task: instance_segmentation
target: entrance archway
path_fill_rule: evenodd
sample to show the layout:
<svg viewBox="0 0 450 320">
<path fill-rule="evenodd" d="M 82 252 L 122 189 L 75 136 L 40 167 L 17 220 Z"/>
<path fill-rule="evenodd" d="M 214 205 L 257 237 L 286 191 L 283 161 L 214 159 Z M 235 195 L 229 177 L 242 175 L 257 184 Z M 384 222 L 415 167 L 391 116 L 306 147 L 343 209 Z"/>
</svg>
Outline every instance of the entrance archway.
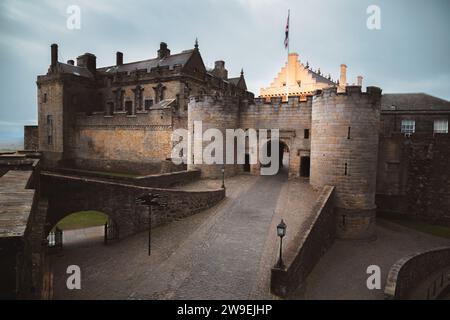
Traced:
<svg viewBox="0 0 450 320">
<path fill-rule="evenodd" d="M 278 149 L 279 147 L 279 169 L 277 175 L 284 175 L 288 176 L 290 163 L 290 151 L 289 147 L 285 141 L 279 140 Z M 270 157 L 271 157 L 272 153 L 272 142 L 270 139 L 265 145 L 266 150 L 263 151 Z M 261 164 L 262 167 L 270 167 L 271 163 L 265 165 Z"/>
<path fill-rule="evenodd" d="M 118 239 L 118 228 L 113 219 L 106 214 L 102 212 L 90 210 L 91 211 L 82 211 L 71 213 L 66 215 L 51 227 L 47 238 L 49 247 L 55 249 L 60 249 L 63 247 L 67 247 L 104 244 Z"/>
</svg>

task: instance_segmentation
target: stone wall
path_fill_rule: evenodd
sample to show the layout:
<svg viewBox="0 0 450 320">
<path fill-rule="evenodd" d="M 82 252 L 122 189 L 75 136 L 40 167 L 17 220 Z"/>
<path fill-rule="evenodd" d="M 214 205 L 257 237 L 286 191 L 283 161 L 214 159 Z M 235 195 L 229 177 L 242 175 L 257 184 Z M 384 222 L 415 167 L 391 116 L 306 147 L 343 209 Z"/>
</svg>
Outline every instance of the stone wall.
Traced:
<svg viewBox="0 0 450 320">
<path fill-rule="evenodd" d="M 413 289 L 414 289 L 435 272 L 450 268 L 450 247 L 445 247 L 424 252 L 418 253 L 402 258 L 391 267 L 387 278 L 384 292 L 387 299 L 409 299 Z"/>
<path fill-rule="evenodd" d="M 64 132 L 64 112 L 63 108 L 64 94 L 64 90 L 63 81 L 59 79 L 54 79 L 38 84 L 38 110 L 41 110 L 38 112 L 39 140 L 39 150 L 43 152 L 43 162 L 53 165 L 63 158 Z M 48 138 L 50 134 L 53 140 L 49 143 Z M 49 122 L 49 116 L 51 116 L 51 125 Z"/>
<path fill-rule="evenodd" d="M 423 134 L 417 133 L 408 138 L 401 134 L 396 134 L 386 137 L 382 137 L 380 141 L 380 151 L 377 181 L 377 205 L 381 214 L 394 217 L 401 216 L 437 224 L 450 225 L 450 168 L 447 163 L 450 156 L 450 136 L 446 134 Z"/>
<path fill-rule="evenodd" d="M 39 161 L 35 160 L 31 163 L 26 164 L 22 161 L 15 163 L 10 159 L 9 165 L 11 170 L 19 169 L 29 171 L 27 180 L 23 181 L 25 185 L 23 189 L 15 190 L 13 185 L 9 186 L 13 189 L 8 191 L 9 204 L 5 203 L 4 212 L 0 213 L 3 223 L 2 228 L 2 236 L 0 240 L 0 272 L 1 276 L 0 287 L 0 299 L 38 299 L 45 298 L 45 291 L 44 274 L 47 270 L 47 263 L 43 241 L 45 237 L 44 228 L 47 211 L 46 202 L 40 200 L 39 175 Z M 14 212 L 17 217 L 24 216 L 8 221 L 8 211 Z M 17 201 L 16 209 L 11 205 Z M 5 231 L 10 234 L 5 237 Z"/>
<path fill-rule="evenodd" d="M 306 278 L 323 255 L 333 243 L 335 236 L 334 195 L 334 187 L 329 186 L 325 186 L 318 198 L 309 219 L 302 226 L 303 229 L 294 240 L 290 242 L 284 252 L 283 259 L 285 263 L 286 267 L 282 269 L 274 267 L 271 271 L 271 292 L 276 295 L 284 297 L 303 284 Z"/>
<path fill-rule="evenodd" d="M 256 98 L 254 104 L 244 104 L 240 114 L 240 127 L 245 129 L 250 128 L 258 130 L 261 129 L 280 129 L 280 140 L 288 146 L 289 150 L 289 177 L 300 177 L 300 160 L 302 156 L 310 157 L 311 142 L 311 118 L 312 98 L 310 97 L 305 101 L 300 101 L 299 97 L 291 96 L 288 103 L 282 103 L 280 98 L 272 98 L 271 103 L 267 103 L 264 99 Z M 309 135 L 305 136 L 305 130 L 309 130 Z"/>
<path fill-rule="evenodd" d="M 79 114 L 77 116 L 76 127 L 72 138 L 73 142 L 68 159 L 77 159 L 102 162 L 108 162 L 113 166 L 120 166 L 120 162 L 139 163 L 156 163 L 164 160 L 170 158 L 172 149 L 171 136 L 173 128 L 172 117 L 172 110 L 171 107 L 144 111 L 135 115 L 128 115 L 125 113 L 118 113 L 111 116 L 106 116 L 102 113 L 93 115 Z"/>
<path fill-rule="evenodd" d="M 321 187 L 325 185 L 331 185 L 336 186 L 336 199 L 337 233 L 339 237 L 357 239 L 374 237 L 375 231 L 375 214 L 376 210 L 375 201 L 380 112 L 381 89 L 374 87 L 368 87 L 366 92 L 361 92 L 361 87 L 355 86 L 348 86 L 345 93 L 337 93 L 335 88 L 328 89 L 313 97 L 312 112 L 311 171 L 310 183 L 314 187 Z"/>
<path fill-rule="evenodd" d="M 167 197 L 168 207 L 163 210 L 153 209 L 152 227 L 194 214 L 215 205 L 225 197 L 225 190 L 189 191 L 141 187 L 122 183 L 103 181 L 98 180 L 51 173 L 41 173 L 42 196 L 48 200 L 49 207 L 47 216 L 48 230 L 64 217 L 75 212 L 93 210 L 105 213 L 118 224 L 120 238 L 148 229 L 148 208 L 135 204 L 136 198 L 150 192 L 155 192 Z"/>
<path fill-rule="evenodd" d="M 224 162 L 224 157 L 226 150 L 226 129 L 232 129 L 239 128 L 239 109 L 240 105 L 238 97 L 217 97 L 206 95 L 196 97 L 192 97 L 188 105 L 188 132 L 194 133 L 194 122 L 202 122 L 202 134 L 209 129 L 217 129 L 222 133 L 223 139 L 223 155 L 217 155 L 219 162 Z M 188 164 L 188 169 L 200 169 L 203 177 L 216 178 L 220 178 L 222 175 L 221 169 L 223 164 L 207 164 L 203 158 L 203 152 L 212 141 L 203 141 L 203 135 L 194 134 L 190 148 L 188 152 L 191 152 L 193 159 L 193 164 Z M 224 167 L 226 176 L 231 176 L 237 174 L 242 170 L 242 166 L 228 164 Z"/>
<path fill-rule="evenodd" d="M 37 151 L 39 148 L 39 135 L 38 126 L 36 125 L 26 125 L 28 126 L 24 126 L 24 150 L 31 151 Z"/>
<path fill-rule="evenodd" d="M 198 170 L 183 171 L 167 173 L 133 177 L 121 176 L 113 175 L 109 176 L 105 173 L 82 171 L 76 169 L 60 168 L 54 171 L 59 173 L 66 174 L 88 177 L 109 181 L 121 182 L 122 183 L 145 187 L 165 188 L 177 185 L 187 184 L 200 178 L 200 171 Z"/>
</svg>

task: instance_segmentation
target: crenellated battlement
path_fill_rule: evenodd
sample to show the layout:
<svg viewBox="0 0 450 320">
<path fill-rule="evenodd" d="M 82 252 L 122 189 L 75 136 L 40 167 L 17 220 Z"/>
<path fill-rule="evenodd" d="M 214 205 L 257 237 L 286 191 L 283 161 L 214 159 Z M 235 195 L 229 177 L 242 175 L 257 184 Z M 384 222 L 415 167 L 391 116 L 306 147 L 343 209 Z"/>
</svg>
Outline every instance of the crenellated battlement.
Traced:
<svg viewBox="0 0 450 320">
<path fill-rule="evenodd" d="M 382 91 L 379 87 L 371 86 L 367 87 L 364 93 L 361 86 L 348 86 L 345 88 L 345 92 L 338 92 L 338 87 L 332 87 L 317 91 L 313 98 L 314 101 L 318 101 L 323 98 L 326 98 L 334 96 L 353 96 L 351 97 L 358 96 L 367 96 L 373 99 L 381 99 L 381 95 Z"/>
<path fill-rule="evenodd" d="M 222 105 L 238 104 L 239 102 L 239 98 L 234 96 L 215 95 L 203 94 L 205 95 L 190 96 L 189 99 L 189 104 L 201 102 L 204 103 L 209 103 L 213 105 Z"/>
<path fill-rule="evenodd" d="M 309 96 L 305 99 L 299 96 L 289 96 L 288 102 L 282 101 L 282 97 L 271 97 L 269 101 L 263 97 L 254 98 L 252 102 L 247 105 L 246 108 L 253 109 L 274 109 L 276 110 L 290 108 L 300 108 L 310 106 L 314 97 Z"/>
</svg>

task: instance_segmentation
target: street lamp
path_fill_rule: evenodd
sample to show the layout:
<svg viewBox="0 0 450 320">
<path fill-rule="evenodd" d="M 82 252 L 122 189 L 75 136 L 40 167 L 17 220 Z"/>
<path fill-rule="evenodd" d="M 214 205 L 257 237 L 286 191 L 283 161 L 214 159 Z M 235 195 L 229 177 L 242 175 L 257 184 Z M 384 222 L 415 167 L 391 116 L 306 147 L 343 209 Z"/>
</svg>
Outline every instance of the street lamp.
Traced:
<svg viewBox="0 0 450 320">
<path fill-rule="evenodd" d="M 225 165 L 223 164 L 221 169 L 222 175 L 222 189 L 225 189 L 224 177 L 225 171 Z"/>
<path fill-rule="evenodd" d="M 143 205 L 148 207 L 149 218 L 148 243 L 148 254 L 150 257 L 151 253 L 151 235 L 152 215 L 152 207 L 154 206 L 158 208 L 164 208 L 168 207 L 167 198 L 162 196 L 161 194 L 155 193 L 148 193 L 136 198 L 136 203 L 140 205 Z"/>
<path fill-rule="evenodd" d="M 277 226 L 277 234 L 280 238 L 280 244 L 279 259 L 277 263 L 276 267 L 280 269 L 284 269 L 285 267 L 282 258 L 282 243 L 283 238 L 286 234 L 286 229 L 287 227 L 283 220 L 283 218 L 280 223 Z"/>
</svg>

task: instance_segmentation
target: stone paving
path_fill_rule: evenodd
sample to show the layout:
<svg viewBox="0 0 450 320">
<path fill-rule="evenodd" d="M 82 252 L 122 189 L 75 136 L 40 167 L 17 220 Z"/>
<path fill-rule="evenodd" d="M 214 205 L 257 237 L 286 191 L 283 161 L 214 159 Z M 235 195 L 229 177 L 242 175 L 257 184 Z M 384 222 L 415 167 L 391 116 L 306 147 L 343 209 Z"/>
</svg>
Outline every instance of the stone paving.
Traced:
<svg viewBox="0 0 450 320">
<path fill-rule="evenodd" d="M 307 279 L 305 288 L 298 291 L 289 298 L 294 299 L 328 299 L 332 300 L 349 299 L 356 299 L 371 300 L 384 299 L 384 285 L 391 266 L 401 258 L 410 254 L 438 247 L 450 245 L 450 240 L 430 235 L 390 223 L 378 221 L 377 226 L 377 239 L 373 241 L 352 241 L 336 240 L 332 247 L 321 259 Z M 370 265 L 378 265 L 381 269 L 382 290 L 367 290 L 366 281 L 369 275 L 366 274 L 366 268 Z"/>
<path fill-rule="evenodd" d="M 288 217 L 289 205 L 294 205 L 300 201 L 299 194 L 308 194 L 308 199 L 303 198 L 304 202 L 314 202 L 316 195 L 305 181 L 288 181 L 285 173 L 271 177 L 257 177 L 246 175 L 226 179 L 227 198 L 217 206 L 206 211 L 152 230 L 152 257 L 147 257 L 147 232 L 123 240 L 110 246 L 103 246 L 100 240 L 94 246 L 70 247 L 53 256 L 55 285 L 54 298 L 69 299 L 226 299 L 274 298 L 269 293 L 269 283 L 270 269 L 276 256 L 278 240 L 275 234 L 275 227 L 281 216 L 289 221 L 293 233 L 300 218 Z M 66 269 L 69 264 L 78 264 L 82 271 L 82 290 L 72 291 L 65 289 Z M 207 186 L 214 188 L 221 184 L 221 180 L 203 180 L 182 188 L 203 188 Z M 307 215 L 308 204 L 303 212 Z"/>
</svg>

